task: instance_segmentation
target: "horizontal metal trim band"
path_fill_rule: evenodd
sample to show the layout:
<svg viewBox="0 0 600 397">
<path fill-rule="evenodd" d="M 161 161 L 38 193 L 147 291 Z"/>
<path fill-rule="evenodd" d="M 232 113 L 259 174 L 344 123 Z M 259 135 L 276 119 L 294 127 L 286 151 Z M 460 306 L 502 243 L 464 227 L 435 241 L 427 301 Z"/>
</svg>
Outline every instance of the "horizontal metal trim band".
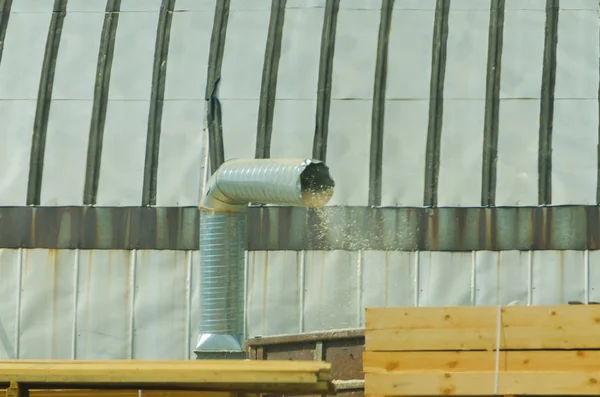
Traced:
<svg viewBox="0 0 600 397">
<path fill-rule="evenodd" d="M 433 208 L 418 208 L 328 207 L 317 210 L 293 207 L 251 207 L 248 212 L 248 236 L 247 249 L 252 250 L 394 250 L 417 251 L 528 250 L 600 250 L 600 206 L 557 206 L 551 207 Z M 198 250 L 198 210 L 194 207 L 0 207 L 0 248 L 119 249 Z"/>
</svg>

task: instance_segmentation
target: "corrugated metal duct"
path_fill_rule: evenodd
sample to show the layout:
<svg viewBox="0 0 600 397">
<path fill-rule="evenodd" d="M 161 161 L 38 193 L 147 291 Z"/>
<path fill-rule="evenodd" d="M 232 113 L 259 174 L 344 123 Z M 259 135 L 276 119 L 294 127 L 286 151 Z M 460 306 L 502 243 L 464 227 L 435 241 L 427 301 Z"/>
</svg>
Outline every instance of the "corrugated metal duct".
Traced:
<svg viewBox="0 0 600 397">
<path fill-rule="evenodd" d="M 318 160 L 302 159 L 228 160 L 214 173 L 207 185 L 207 192 L 200 205 L 200 234 L 201 271 L 200 332 L 196 352 L 201 359 L 203 353 L 241 352 L 244 333 L 244 256 L 246 236 L 245 210 L 249 202 L 310 207 L 321 207 L 329 201 L 333 194 L 334 182 L 326 165 Z"/>
</svg>

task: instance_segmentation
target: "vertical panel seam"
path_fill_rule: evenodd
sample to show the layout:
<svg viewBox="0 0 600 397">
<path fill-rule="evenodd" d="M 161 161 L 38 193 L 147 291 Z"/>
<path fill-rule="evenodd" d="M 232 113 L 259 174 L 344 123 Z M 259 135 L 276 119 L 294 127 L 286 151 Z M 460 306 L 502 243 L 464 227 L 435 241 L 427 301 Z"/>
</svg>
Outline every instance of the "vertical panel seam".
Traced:
<svg viewBox="0 0 600 397">
<path fill-rule="evenodd" d="M 207 110 L 206 113 L 209 141 L 210 174 L 214 173 L 224 161 L 224 152 L 223 131 L 221 105 L 218 99 L 218 87 L 220 82 L 222 65 L 228 24 L 230 4 L 230 0 L 219 0 L 216 5 L 212 32 L 211 37 L 208 66 L 207 71 L 207 80 L 205 96 Z"/>
<path fill-rule="evenodd" d="M 67 0 L 55 0 L 51 20 L 48 31 L 42 67 L 38 92 L 32 139 L 28 185 L 26 201 L 27 205 L 39 205 L 40 201 L 42 182 L 47 129 L 52 97 L 52 92 L 57 58 L 64 20 L 66 13 Z"/>
<path fill-rule="evenodd" d="M 162 115 L 163 109 L 168 54 L 173 12 L 175 5 L 175 0 L 162 0 L 157 31 L 155 47 L 151 94 L 148 122 L 144 176 L 142 198 L 142 206 L 150 206 L 156 204 L 157 187 L 157 177 L 159 157 Z"/>
<path fill-rule="evenodd" d="M 340 0 L 327 0 L 325 8 L 321 42 L 317 94 L 317 102 L 315 132 L 313 144 L 313 158 L 326 161 L 329 116 L 330 112 L 333 66 L 338 15 Z"/>
<path fill-rule="evenodd" d="M 424 205 L 433 207 L 437 206 L 438 186 L 443 110 L 443 97 L 446 61 L 446 53 L 448 33 L 448 17 L 451 0 L 437 0 L 435 12 L 434 29 L 432 48 L 432 65 L 430 85 L 430 100 L 427 139 L 425 172 Z"/>
<path fill-rule="evenodd" d="M 283 30 L 285 19 L 285 11 L 287 0 L 272 0 L 272 5 L 263 66 L 261 88 L 257 126 L 256 154 L 256 158 L 269 158 L 274 115 L 279 64 L 281 53 Z"/>
<path fill-rule="evenodd" d="M 103 142 L 103 136 L 105 125 L 109 89 L 116 35 L 118 24 L 121 0 L 107 0 L 99 50 L 98 57 L 91 117 L 88 146 L 85 182 L 83 196 L 83 205 L 95 205 L 97 198 Z"/>
<path fill-rule="evenodd" d="M 372 110 L 371 137 L 369 179 L 369 195 L 368 202 L 370 206 L 377 206 L 381 205 L 382 186 L 382 165 L 384 128 L 386 97 L 389 40 L 394 3 L 395 0 L 383 0 L 381 11 L 376 61 Z"/>
<path fill-rule="evenodd" d="M 484 121 L 483 134 L 484 132 L 483 146 L 481 206 L 494 206 L 496 193 L 496 172 L 499 128 L 500 90 L 501 74 L 501 67 L 503 43 L 503 30 L 504 22 L 505 0 L 492 0 L 490 8 L 487 67 L 486 84 L 486 91 Z"/>
<path fill-rule="evenodd" d="M 559 11 L 559 0 L 547 0 L 546 10 L 545 38 L 541 90 L 540 112 L 539 121 L 538 188 L 538 204 L 543 205 L 549 205 L 552 201 L 552 139 L 555 83 L 556 77 L 557 38 Z"/>
<path fill-rule="evenodd" d="M 12 4 L 12 0 L 0 0 L 0 61 L 1 63 L 6 34 L 11 12 Z"/>
</svg>

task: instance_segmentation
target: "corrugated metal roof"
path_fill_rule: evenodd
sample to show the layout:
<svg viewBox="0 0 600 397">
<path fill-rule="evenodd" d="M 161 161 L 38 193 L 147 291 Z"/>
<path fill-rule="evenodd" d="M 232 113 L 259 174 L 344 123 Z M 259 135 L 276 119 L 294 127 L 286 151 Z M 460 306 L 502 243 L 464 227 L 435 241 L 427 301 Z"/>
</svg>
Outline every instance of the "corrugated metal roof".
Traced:
<svg viewBox="0 0 600 397">
<path fill-rule="evenodd" d="M 325 157 L 336 177 L 338 189 L 330 205 L 447 206 L 570 204 L 597 204 L 599 35 L 597 0 L 500 1 L 314 0 L 309 1 L 227 0 L 193 0 L 70 0 L 54 1 L 3 0 L 0 9 L 0 116 L 4 122 L 0 132 L 0 205 L 132 205 L 195 206 L 203 182 L 205 106 L 209 105 L 213 159 L 220 161 L 219 113 L 221 109 L 224 158 L 264 156 L 281 157 Z M 219 103 L 205 100 L 220 76 Z"/>
</svg>

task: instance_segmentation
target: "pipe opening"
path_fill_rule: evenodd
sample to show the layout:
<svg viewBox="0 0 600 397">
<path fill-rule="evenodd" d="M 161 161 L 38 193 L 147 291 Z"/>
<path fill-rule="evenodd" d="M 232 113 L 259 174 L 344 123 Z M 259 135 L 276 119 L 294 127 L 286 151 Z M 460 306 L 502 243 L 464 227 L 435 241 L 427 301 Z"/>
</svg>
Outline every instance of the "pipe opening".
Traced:
<svg viewBox="0 0 600 397">
<path fill-rule="evenodd" d="M 324 163 L 318 162 L 312 162 L 305 167 L 300 176 L 301 194 L 303 203 L 308 207 L 323 207 L 331 198 L 333 196 L 335 184 L 329 172 L 329 168 Z"/>
</svg>

